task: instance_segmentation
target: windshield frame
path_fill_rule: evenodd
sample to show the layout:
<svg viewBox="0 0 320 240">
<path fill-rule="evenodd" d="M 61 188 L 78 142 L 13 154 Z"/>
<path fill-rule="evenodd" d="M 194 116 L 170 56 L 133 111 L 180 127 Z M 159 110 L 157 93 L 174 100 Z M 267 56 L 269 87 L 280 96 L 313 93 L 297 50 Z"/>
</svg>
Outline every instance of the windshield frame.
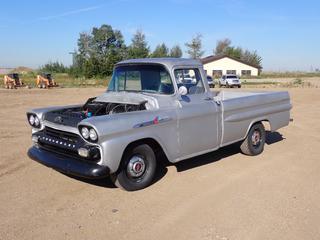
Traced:
<svg viewBox="0 0 320 240">
<path fill-rule="evenodd" d="M 175 95 L 177 91 L 176 83 L 177 82 L 173 81 L 171 72 L 169 70 L 165 64 L 155 63 L 122 63 L 124 64 L 119 63 L 121 64 L 116 64 L 113 70 L 112 78 L 111 79 L 108 85 L 106 92 L 132 92 L 144 94 L 148 94 L 166 96 L 171 96 Z M 121 90 L 109 90 L 109 87 L 112 82 L 114 78 L 114 74 L 116 73 L 116 69 L 119 67 L 136 66 L 142 66 L 140 65 L 149 66 L 156 66 L 161 67 L 165 70 L 168 75 L 170 80 L 173 87 L 173 92 L 168 94 L 159 92 L 160 91 L 155 92 L 146 90 L 135 90 L 131 89 Z"/>
</svg>

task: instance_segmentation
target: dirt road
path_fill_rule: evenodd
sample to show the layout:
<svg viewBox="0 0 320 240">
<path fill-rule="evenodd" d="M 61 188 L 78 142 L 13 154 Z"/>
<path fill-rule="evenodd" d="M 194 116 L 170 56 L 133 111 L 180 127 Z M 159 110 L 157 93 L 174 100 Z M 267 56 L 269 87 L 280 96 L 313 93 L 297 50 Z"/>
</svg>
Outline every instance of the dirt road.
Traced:
<svg viewBox="0 0 320 240">
<path fill-rule="evenodd" d="M 158 181 L 147 189 L 136 192 L 126 192 L 113 187 L 109 181 L 83 181 L 69 177 L 41 165 L 29 159 L 26 154 L 27 148 L 31 146 L 30 129 L 27 123 L 25 113 L 27 109 L 42 106 L 59 105 L 83 102 L 89 97 L 101 93 L 105 89 L 98 89 L 10 90 L 0 90 L 1 107 L 0 112 L 0 239 L 193 239 L 320 239 L 320 97 L 319 88 L 290 89 L 294 107 L 292 113 L 294 122 L 277 133 L 268 135 L 268 143 L 263 154 L 256 157 L 243 156 L 234 145 L 200 157 L 188 160 L 174 166 L 169 166 L 160 173 Z"/>
</svg>

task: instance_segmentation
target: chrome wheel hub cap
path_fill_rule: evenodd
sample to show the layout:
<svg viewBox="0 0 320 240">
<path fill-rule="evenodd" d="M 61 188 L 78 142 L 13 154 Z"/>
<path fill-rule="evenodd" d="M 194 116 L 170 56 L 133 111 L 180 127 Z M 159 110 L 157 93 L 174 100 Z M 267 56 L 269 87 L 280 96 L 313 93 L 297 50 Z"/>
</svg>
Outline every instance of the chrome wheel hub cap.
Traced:
<svg viewBox="0 0 320 240">
<path fill-rule="evenodd" d="M 252 139 L 250 140 L 252 140 L 252 144 L 255 146 L 259 145 L 259 144 L 261 140 L 261 136 L 259 131 L 255 130 L 252 135 Z"/>
<path fill-rule="evenodd" d="M 134 155 L 130 160 L 127 166 L 127 174 L 131 177 L 138 177 L 142 176 L 145 171 L 145 167 L 146 167 L 144 159 L 142 157 Z"/>
</svg>

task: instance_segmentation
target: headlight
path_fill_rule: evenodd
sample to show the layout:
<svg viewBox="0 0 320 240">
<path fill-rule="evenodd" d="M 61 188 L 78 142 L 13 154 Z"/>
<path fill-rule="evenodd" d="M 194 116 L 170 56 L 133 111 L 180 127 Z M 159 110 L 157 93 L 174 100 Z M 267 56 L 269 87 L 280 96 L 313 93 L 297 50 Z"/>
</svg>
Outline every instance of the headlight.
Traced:
<svg viewBox="0 0 320 240">
<path fill-rule="evenodd" d="M 96 131 L 92 128 L 91 130 L 90 128 L 89 135 L 89 136 L 92 141 L 96 141 L 98 137 L 97 138 L 97 134 Z"/>
<path fill-rule="evenodd" d="M 90 138 L 89 137 L 89 131 L 87 127 L 83 127 L 81 130 L 81 135 L 86 139 Z"/>
<path fill-rule="evenodd" d="M 35 119 L 34 115 L 30 115 L 29 117 L 29 121 L 30 125 L 32 125 L 33 127 L 35 120 Z"/>
<path fill-rule="evenodd" d="M 41 125 L 39 117 L 35 114 L 31 113 L 27 113 L 27 115 L 28 121 L 31 126 L 35 128 L 40 128 L 41 126 Z"/>
<path fill-rule="evenodd" d="M 87 126 L 79 126 L 79 131 L 82 137 L 88 141 L 93 142 L 97 142 L 98 140 L 98 135 L 94 128 Z"/>
<path fill-rule="evenodd" d="M 40 123 L 40 121 L 38 117 L 36 116 L 35 115 L 34 121 L 34 125 L 37 127 L 39 127 Z"/>
</svg>

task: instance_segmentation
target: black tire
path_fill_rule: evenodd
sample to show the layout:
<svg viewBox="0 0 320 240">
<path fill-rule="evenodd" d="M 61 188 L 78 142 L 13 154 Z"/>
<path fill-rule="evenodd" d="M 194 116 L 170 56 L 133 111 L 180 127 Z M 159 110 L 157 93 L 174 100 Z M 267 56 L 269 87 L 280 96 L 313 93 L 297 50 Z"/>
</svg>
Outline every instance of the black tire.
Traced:
<svg viewBox="0 0 320 240">
<path fill-rule="evenodd" d="M 247 136 L 240 146 L 240 148 L 243 154 L 247 155 L 252 156 L 258 155 L 263 152 L 265 143 L 266 135 L 265 129 L 262 123 L 255 123 L 250 129 Z"/>
<path fill-rule="evenodd" d="M 130 191 L 134 191 L 142 189 L 150 185 L 154 178 L 156 170 L 157 163 L 155 154 L 153 150 L 150 146 L 146 144 L 142 144 L 134 147 L 126 151 L 124 155 L 118 172 L 111 175 L 111 179 L 116 186 L 125 190 Z M 137 176 L 132 176 L 133 174 L 137 174 L 134 169 L 137 165 L 136 166 L 133 164 L 138 164 L 138 162 L 143 166 L 144 163 L 144 168 L 143 172 L 140 172 L 141 175 Z M 143 160 L 143 164 L 140 163 L 141 159 Z"/>
</svg>

